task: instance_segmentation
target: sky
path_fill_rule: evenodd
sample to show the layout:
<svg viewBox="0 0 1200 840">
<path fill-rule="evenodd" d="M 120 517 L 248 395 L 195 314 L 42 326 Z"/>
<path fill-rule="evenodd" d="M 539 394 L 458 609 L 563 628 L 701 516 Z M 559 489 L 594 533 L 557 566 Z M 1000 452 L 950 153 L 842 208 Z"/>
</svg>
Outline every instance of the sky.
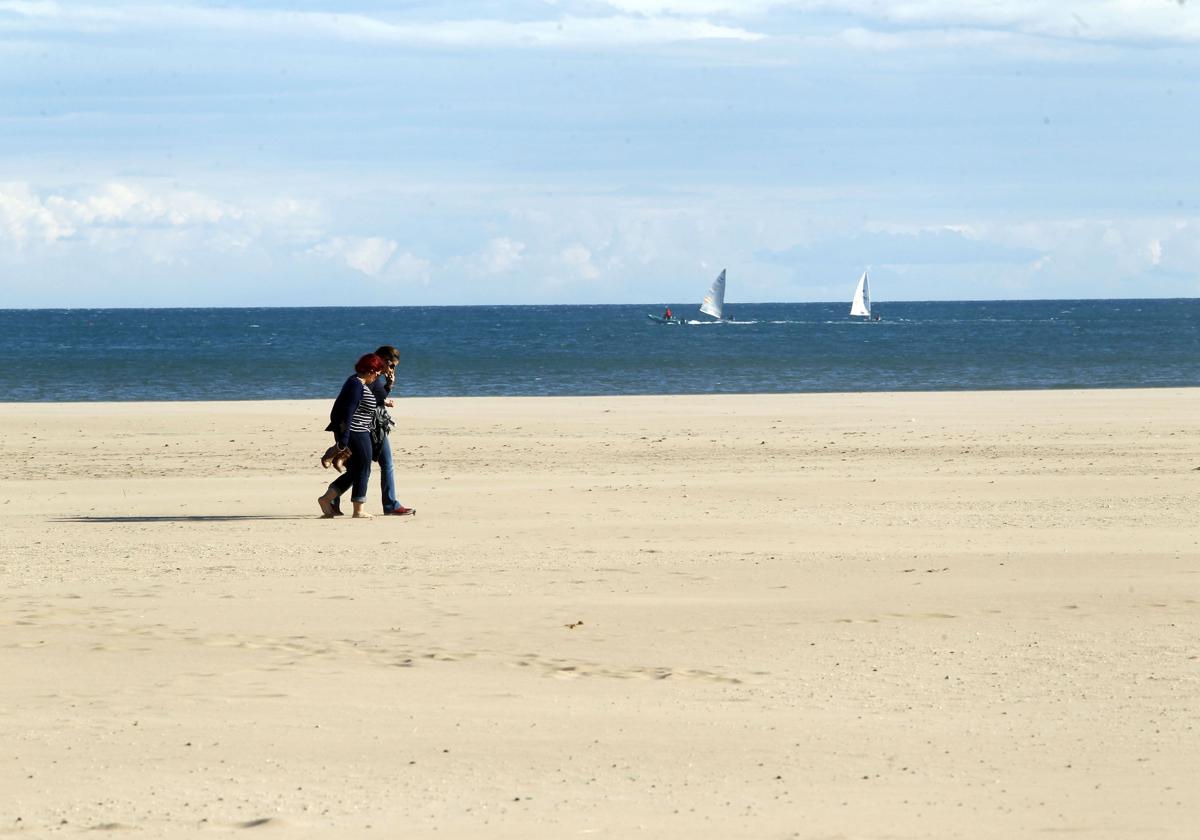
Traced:
<svg viewBox="0 0 1200 840">
<path fill-rule="evenodd" d="M 729 302 L 848 300 L 861 271 L 870 269 L 875 300 L 1200 297 L 1200 0 L 469 0 L 226 2 L 0 0 L 0 308 L 662 303 L 697 304 L 715 275 L 725 268 Z"/>
</svg>

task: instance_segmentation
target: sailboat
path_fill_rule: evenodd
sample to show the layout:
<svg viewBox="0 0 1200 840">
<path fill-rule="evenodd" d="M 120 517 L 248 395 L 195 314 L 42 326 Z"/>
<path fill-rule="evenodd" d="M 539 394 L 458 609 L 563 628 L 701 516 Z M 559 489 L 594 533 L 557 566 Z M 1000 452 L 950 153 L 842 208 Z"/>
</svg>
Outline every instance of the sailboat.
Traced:
<svg viewBox="0 0 1200 840">
<path fill-rule="evenodd" d="M 725 320 L 723 314 L 726 273 L 724 268 L 712 283 L 709 290 L 700 306 L 700 312 L 711 316 L 719 321 Z M 667 317 L 647 313 L 648 318 L 660 324 L 684 324 L 689 323 L 675 316 Z"/>
<path fill-rule="evenodd" d="M 708 293 L 704 298 L 699 308 L 700 312 L 711 316 L 719 321 L 724 320 L 723 312 L 726 278 L 726 272 L 724 268 L 713 282 Z"/>
<path fill-rule="evenodd" d="M 871 315 L 871 304 L 868 275 L 865 270 L 857 283 L 850 311 L 850 316 L 859 316 L 870 319 Z"/>
</svg>

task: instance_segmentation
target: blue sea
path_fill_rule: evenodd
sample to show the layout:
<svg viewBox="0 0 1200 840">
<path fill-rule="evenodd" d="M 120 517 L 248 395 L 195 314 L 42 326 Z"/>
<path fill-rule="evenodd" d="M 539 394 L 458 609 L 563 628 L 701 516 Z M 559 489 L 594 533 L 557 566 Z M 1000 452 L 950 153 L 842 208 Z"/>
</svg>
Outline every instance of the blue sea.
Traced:
<svg viewBox="0 0 1200 840">
<path fill-rule="evenodd" d="M 661 305 L 295 308 L 0 310 L 0 401 L 235 400 L 333 398 L 359 355 L 389 343 L 401 348 L 400 391 L 407 396 L 675 394 L 1168 387 L 1200 385 L 1200 299 L 1119 300 L 876 303 L 879 322 L 851 320 L 846 303 L 727 304 L 728 323 L 701 323 L 694 304 L 672 306 L 676 313 L 698 321 L 684 326 L 658 325 L 645 316 L 662 313 Z"/>
</svg>

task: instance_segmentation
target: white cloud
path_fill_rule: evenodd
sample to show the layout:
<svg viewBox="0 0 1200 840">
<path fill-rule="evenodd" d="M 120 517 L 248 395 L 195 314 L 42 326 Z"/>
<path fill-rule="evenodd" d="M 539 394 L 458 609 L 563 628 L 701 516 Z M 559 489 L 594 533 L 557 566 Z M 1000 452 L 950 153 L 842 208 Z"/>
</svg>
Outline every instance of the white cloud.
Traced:
<svg viewBox="0 0 1200 840">
<path fill-rule="evenodd" d="M 766 13 L 774 13 L 773 27 L 785 26 L 785 13 L 794 13 L 789 21 L 794 33 L 835 17 L 850 18 L 858 22 L 847 30 L 853 45 L 893 49 L 909 43 L 910 34 L 905 28 L 941 30 L 943 39 L 954 40 L 953 30 L 974 30 L 1080 40 L 1109 40 L 1117 42 L 1154 41 L 1191 44 L 1200 40 L 1200 8 L 1178 0 L 1065 0 L 1049 3 L 1038 0 L 998 0 L 994 2 L 962 2 L 958 0 L 908 0 L 904 2 L 880 2 L 876 0 L 608 0 L 607 6 L 626 14 L 696 16 L 709 16 L 761 27 L 766 25 Z M 865 37 L 868 30 L 875 30 L 878 40 Z M 773 28 L 771 34 L 780 34 L 780 28 Z"/>
<path fill-rule="evenodd" d="M 526 247 L 525 243 L 513 240 L 506 237 L 492 238 L 487 244 L 481 257 L 481 267 L 484 272 L 492 274 L 504 273 L 515 267 L 521 260 Z"/>
<path fill-rule="evenodd" d="M 104 229 L 187 228 L 240 221 L 245 214 L 241 209 L 193 191 L 179 190 L 156 192 L 141 185 L 115 182 L 70 194 L 64 193 L 37 194 L 27 183 L 0 184 L 0 242 L 19 247 L 35 240 L 50 244 L 59 240 L 77 237 L 94 238 Z"/>
<path fill-rule="evenodd" d="M 738 0 L 734 3 L 729 0 L 607 0 L 606 5 L 621 12 L 650 16 L 655 15 L 715 15 L 735 17 L 757 16 L 774 8 L 784 8 L 798 4 L 777 0 Z"/>
<path fill-rule="evenodd" d="M 374 277 L 382 273 L 399 247 L 395 241 L 381 237 L 337 236 L 319 243 L 311 249 L 311 254 L 343 261 L 349 267 L 365 275 Z"/>
<path fill-rule="evenodd" d="M 0 0 L 0 32 L 47 36 L 76 33 L 149 36 L 184 31 L 192 38 L 244 38 L 265 41 L 329 40 L 382 45 L 428 45 L 449 48 L 615 48 L 706 41 L 758 42 L 776 38 L 812 43 L 838 43 L 861 50 L 927 49 L 933 47 L 1009 45 L 1024 39 L 1092 43 L 1147 44 L 1200 44 L 1200 4 L 1166 0 L 998 0 L 994 2 L 953 2 L 949 0 L 909 0 L 892 4 L 875 0 L 620 0 L 548 3 L 539 8 L 541 19 L 516 19 L 501 14 L 465 19 L 459 8 L 446 1 L 376 13 L 342 11 L 335 5 L 301 11 L 221 4 L 116 2 L 111 4 L 69 4 L 31 0 Z"/>
<path fill-rule="evenodd" d="M 429 261 L 399 249 L 399 243 L 392 239 L 378 236 L 337 236 L 319 242 L 309 250 L 310 254 L 342 264 L 371 280 L 375 289 L 394 291 L 410 289 L 414 286 L 428 286 L 432 278 L 432 267 Z"/>
<path fill-rule="evenodd" d="M 1005 48 L 1030 48 L 1028 39 L 1006 32 L 975 29 L 952 29 L 946 28 L 912 31 L 889 31 L 859 27 L 849 27 L 830 37 L 818 40 L 855 49 L 877 53 L 882 52 L 918 50 L 940 50 L 966 48 L 990 49 Z"/>
<path fill-rule="evenodd" d="M 671 18 L 613 17 L 565 17 L 550 21 L 516 22 L 484 20 L 413 25 L 396 25 L 377 31 L 379 40 L 402 42 L 425 42 L 447 46 L 564 47 L 610 47 L 707 40 L 757 41 L 766 36 L 742 28 L 715 24 L 706 21 Z"/>
<path fill-rule="evenodd" d="M 398 241 L 387 237 L 346 234 L 330 235 L 324 228 L 324 212 L 318 202 L 282 196 L 258 200 L 230 200 L 191 190 L 161 187 L 137 182 L 111 182 L 68 190 L 40 191 L 26 183 L 0 184 L 0 260 L 37 259 L 64 264 L 115 254 L 129 261 L 131 276 L 143 274 L 147 265 L 176 265 L 207 264 L 223 256 L 254 261 L 278 262 L 306 256 L 333 261 L 372 278 L 407 270 L 427 279 L 428 264 L 400 252 Z"/>
<path fill-rule="evenodd" d="M 53 16 L 61 13 L 61 8 L 58 3 L 47 0 L 6 0 L 0 3 L 0 13 L 7 13 L 28 18 Z"/>
<path fill-rule="evenodd" d="M 866 261 L 884 270 L 879 279 L 888 299 L 1050 296 L 1176 296 L 1199 292 L 1200 220 L 1193 218 L 1047 218 L 1019 223 L 994 222 L 985 211 L 963 212 L 959 217 L 913 223 L 911 206 L 879 210 L 865 221 L 858 212 L 837 212 L 837 197 L 822 191 L 715 187 L 708 193 L 659 191 L 639 197 L 599 190 L 558 193 L 510 184 L 495 201 L 497 186 L 446 186 L 435 214 L 412 197 L 427 189 L 414 184 L 377 192 L 370 207 L 343 184 L 319 201 L 285 194 L 245 197 L 128 180 L 46 192 L 23 183 L 0 185 L 0 279 L 37 277 L 2 289 L 8 305 L 224 305 L 263 302 L 280 305 L 345 303 L 347 283 L 397 303 L 487 303 L 626 302 L 656 299 L 681 304 L 697 300 L 719 267 L 730 268 L 731 300 L 837 300 Z M 421 243 L 422 257 L 414 254 L 409 242 Z M 495 282 L 516 272 L 519 282 Z"/>
<path fill-rule="evenodd" d="M 51 242 L 69 234 L 68 230 L 60 224 L 26 184 L 2 184 L 0 188 L 0 243 L 21 249 L 32 236 Z"/>
<path fill-rule="evenodd" d="M 1195 8 L 1170 0 L 1061 0 L 1055 3 L 1046 3 L 1039 0 L 1008 0 L 1004 2 L 974 3 L 951 2 L 947 0 L 913 0 L 903 3 L 886 4 L 872 3 L 867 0 L 848 0 L 817 5 L 837 7 L 892 23 L 938 26 L 1000 28 L 1030 34 L 1072 39 L 1131 41 L 1142 39 L 1187 42 L 1200 40 L 1200 15 Z"/>
<path fill-rule="evenodd" d="M 1189 221 L 1179 223 L 1162 236 L 1161 240 L 1154 240 L 1159 247 L 1151 254 L 1155 266 L 1192 277 L 1192 294 L 1200 294 L 1200 236 L 1200 220 L 1194 219 Z"/>
<path fill-rule="evenodd" d="M 0 3 L 0 12 L 7 10 L 16 16 L 0 17 L 0 32 L 69 32 L 74 31 L 128 33 L 184 29 L 191 34 L 202 33 L 279 38 L 315 38 L 385 44 L 426 44 L 453 47 L 584 47 L 629 46 L 714 39 L 752 41 L 765 36 L 734 26 L 676 16 L 652 17 L 607 14 L 588 16 L 558 15 L 544 20 L 460 19 L 447 4 L 444 15 L 423 20 L 400 20 L 357 13 L 310 11 L 258 10 L 249 8 L 126 4 L 63 7 L 55 3 L 10 3 L 8 9 Z"/>
<path fill-rule="evenodd" d="M 975 235 L 980 239 L 1011 247 L 1023 247 L 1042 252 L 1044 256 L 1029 267 L 1032 273 L 1050 274 L 1055 286 L 1051 296 L 1128 297 L 1154 290 L 1155 294 L 1169 293 L 1165 288 L 1161 291 L 1153 285 L 1156 272 L 1165 271 L 1181 276 L 1192 276 L 1192 288 L 1200 286 L 1200 273 L 1193 258 L 1200 256 L 1200 224 L 1195 220 L 1172 218 L 1142 218 L 1138 219 L 1062 219 L 1012 225 L 982 224 L 976 226 Z"/>
<path fill-rule="evenodd" d="M 429 261 L 407 252 L 394 254 L 387 266 L 385 277 L 392 282 L 393 287 L 398 286 L 410 287 L 415 284 L 421 286 L 429 286 L 432 280 L 432 266 Z"/>
<path fill-rule="evenodd" d="M 559 258 L 571 273 L 588 281 L 597 279 L 600 275 L 600 270 L 593 264 L 591 251 L 582 245 L 576 244 L 563 249 Z"/>
</svg>

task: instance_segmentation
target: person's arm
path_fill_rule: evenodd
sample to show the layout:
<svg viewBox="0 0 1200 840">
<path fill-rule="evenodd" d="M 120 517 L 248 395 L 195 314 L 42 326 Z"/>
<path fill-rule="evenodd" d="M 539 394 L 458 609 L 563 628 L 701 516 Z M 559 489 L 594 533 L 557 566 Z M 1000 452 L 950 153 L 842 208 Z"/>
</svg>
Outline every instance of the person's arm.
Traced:
<svg viewBox="0 0 1200 840">
<path fill-rule="evenodd" d="M 384 382 L 386 377 L 382 376 L 374 381 L 371 386 L 378 405 L 392 408 L 394 404 L 388 397 L 392 387 L 390 382 Z M 395 382 L 393 377 L 391 382 Z"/>
<path fill-rule="evenodd" d="M 344 448 L 348 447 L 351 420 L 362 398 L 364 384 L 356 377 L 350 377 L 343 387 L 343 400 L 340 396 L 338 400 L 344 404 L 344 410 L 341 415 L 335 419 L 339 447 Z"/>
</svg>

